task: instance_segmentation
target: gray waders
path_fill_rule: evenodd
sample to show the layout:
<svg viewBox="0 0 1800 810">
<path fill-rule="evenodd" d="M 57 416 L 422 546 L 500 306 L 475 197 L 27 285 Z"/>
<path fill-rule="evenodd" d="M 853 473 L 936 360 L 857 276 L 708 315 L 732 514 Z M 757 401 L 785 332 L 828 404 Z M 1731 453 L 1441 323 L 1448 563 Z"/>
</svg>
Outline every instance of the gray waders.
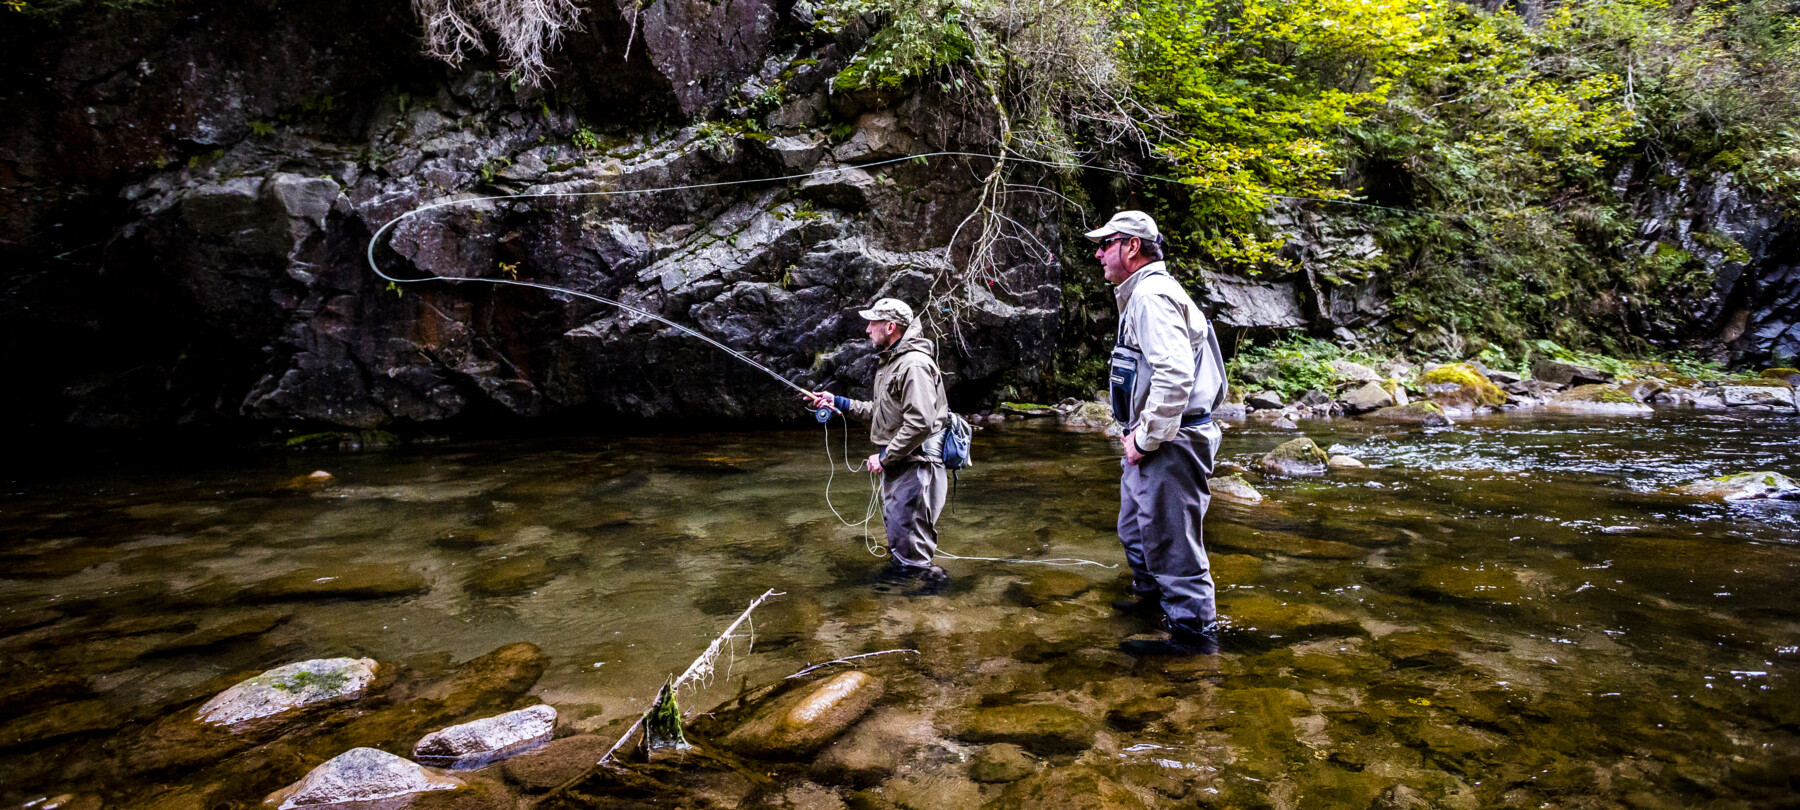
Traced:
<svg viewBox="0 0 1800 810">
<path fill-rule="evenodd" d="M 1136 467 L 1122 460 L 1121 501 L 1117 530 L 1133 575 L 1132 589 L 1141 597 L 1150 598 L 1160 593 L 1164 611 L 1173 627 L 1196 633 L 1206 630 L 1216 619 L 1214 584 L 1203 542 L 1203 522 L 1210 499 L 1209 478 L 1213 470 L 1215 451 L 1201 426 L 1183 427 L 1176 436 L 1145 456 Z"/>
<path fill-rule="evenodd" d="M 904 566 L 924 568 L 932 565 L 938 544 L 936 525 L 943 509 L 947 492 L 947 475 L 942 464 L 918 461 L 901 461 L 883 466 L 882 494 L 887 545 L 893 560 Z"/>
</svg>

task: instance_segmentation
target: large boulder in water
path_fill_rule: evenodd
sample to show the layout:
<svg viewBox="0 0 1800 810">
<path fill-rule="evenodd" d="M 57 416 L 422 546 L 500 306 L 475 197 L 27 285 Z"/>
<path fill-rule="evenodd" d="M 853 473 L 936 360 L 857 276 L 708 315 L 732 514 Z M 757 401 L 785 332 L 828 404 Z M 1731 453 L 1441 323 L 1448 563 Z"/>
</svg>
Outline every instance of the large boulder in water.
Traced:
<svg viewBox="0 0 1800 810">
<path fill-rule="evenodd" d="M 1612 375 L 1591 367 L 1556 360 L 1549 358 L 1540 358 L 1533 362 L 1532 375 L 1534 379 L 1547 383 L 1564 387 L 1606 383 L 1612 381 Z"/>
<path fill-rule="evenodd" d="M 425 736 L 414 747 L 413 756 L 425 764 L 456 769 L 480 767 L 499 760 L 537 747 L 549 742 L 553 735 L 557 713 L 553 706 L 539 705 L 442 729 Z"/>
<path fill-rule="evenodd" d="M 1687 495 L 1731 501 L 1761 499 L 1800 500 L 1800 483 L 1782 474 L 1768 471 L 1735 474 L 1717 477 L 1696 482 L 1681 487 L 1679 491 Z"/>
<path fill-rule="evenodd" d="M 264 801 L 264 805 L 276 805 L 282 810 L 299 807 L 358 802 L 372 802 L 420 793 L 461 788 L 466 784 L 455 777 L 374 748 L 354 748 L 320 765 L 296 783 L 272 794 Z"/>
<path fill-rule="evenodd" d="M 1321 475 L 1327 471 L 1328 457 L 1324 450 L 1309 438 L 1302 437 L 1282 444 L 1263 456 L 1260 463 L 1264 471 L 1271 474 L 1292 476 Z"/>
<path fill-rule="evenodd" d="M 880 678 L 861 671 L 848 671 L 833 677 L 809 689 L 796 690 L 777 700 L 726 736 L 722 742 L 727 747 L 744 754 L 754 756 L 786 757 L 809 754 L 835 738 L 863 716 L 884 693 L 885 686 Z"/>
<path fill-rule="evenodd" d="M 1483 407 L 1498 407 L 1506 402 L 1506 394 L 1469 363 L 1453 363 L 1436 367 L 1419 376 L 1418 382 L 1434 402 L 1449 410 L 1468 411 Z"/>
<path fill-rule="evenodd" d="M 1378 381 L 1370 381 L 1345 393 L 1341 400 L 1349 413 L 1361 413 L 1382 408 L 1394 406 L 1396 401 L 1392 394 Z"/>
<path fill-rule="evenodd" d="M 204 723 L 223 726 L 275 715 L 309 705 L 357 696 L 375 681 L 378 663 L 371 659 L 334 658 L 304 661 L 276 668 L 241 682 L 216 696 L 198 709 L 197 718 Z"/>
<path fill-rule="evenodd" d="M 1594 384 L 1575 387 L 1551 399 L 1545 407 L 1549 410 L 1570 413 L 1628 415 L 1645 415 L 1654 412 L 1651 407 L 1640 402 L 1632 395 L 1610 385 Z"/>
</svg>

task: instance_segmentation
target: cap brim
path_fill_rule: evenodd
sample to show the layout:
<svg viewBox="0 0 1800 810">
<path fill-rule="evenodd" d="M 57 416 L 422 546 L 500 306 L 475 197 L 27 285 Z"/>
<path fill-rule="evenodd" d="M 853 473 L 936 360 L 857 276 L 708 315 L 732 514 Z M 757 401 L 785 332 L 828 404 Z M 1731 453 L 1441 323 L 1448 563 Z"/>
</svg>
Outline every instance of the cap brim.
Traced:
<svg viewBox="0 0 1800 810">
<path fill-rule="evenodd" d="M 866 320 L 874 321 L 879 320 L 886 320 L 886 318 L 879 316 L 874 310 L 870 309 L 871 310 L 862 310 L 858 312 L 859 316 Z"/>
<path fill-rule="evenodd" d="M 1102 240 L 1111 235 L 1118 233 L 1116 230 L 1103 226 L 1102 228 L 1087 232 L 1084 235 L 1088 240 L 1097 242 Z"/>
</svg>

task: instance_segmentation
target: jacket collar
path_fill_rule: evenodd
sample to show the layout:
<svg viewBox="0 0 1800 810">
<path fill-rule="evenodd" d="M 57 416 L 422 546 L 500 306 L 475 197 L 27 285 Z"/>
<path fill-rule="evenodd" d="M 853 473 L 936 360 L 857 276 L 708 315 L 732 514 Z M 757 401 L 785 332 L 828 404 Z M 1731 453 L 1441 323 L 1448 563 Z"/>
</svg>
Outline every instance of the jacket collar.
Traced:
<svg viewBox="0 0 1800 810">
<path fill-rule="evenodd" d="M 935 359 L 935 344 L 924 336 L 921 322 L 917 320 L 910 324 L 897 341 L 881 351 L 880 355 L 884 364 L 889 362 L 909 351 L 920 351 Z"/>
<path fill-rule="evenodd" d="M 1119 310 L 1123 312 L 1135 288 L 1145 278 L 1155 275 L 1168 275 L 1165 262 L 1158 260 L 1142 266 L 1116 288 L 1115 295 Z"/>
</svg>

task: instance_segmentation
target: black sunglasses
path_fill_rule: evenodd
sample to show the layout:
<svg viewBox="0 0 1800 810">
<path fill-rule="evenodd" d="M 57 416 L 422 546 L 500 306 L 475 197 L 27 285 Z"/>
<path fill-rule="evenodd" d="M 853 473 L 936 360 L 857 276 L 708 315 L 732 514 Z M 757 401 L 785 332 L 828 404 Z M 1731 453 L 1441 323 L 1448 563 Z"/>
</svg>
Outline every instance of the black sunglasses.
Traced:
<svg viewBox="0 0 1800 810">
<path fill-rule="evenodd" d="M 1103 250 L 1107 248 L 1112 244 L 1118 242 L 1123 242 L 1138 237 L 1126 236 L 1120 236 L 1106 239 L 1101 242 L 1101 249 Z"/>
</svg>

